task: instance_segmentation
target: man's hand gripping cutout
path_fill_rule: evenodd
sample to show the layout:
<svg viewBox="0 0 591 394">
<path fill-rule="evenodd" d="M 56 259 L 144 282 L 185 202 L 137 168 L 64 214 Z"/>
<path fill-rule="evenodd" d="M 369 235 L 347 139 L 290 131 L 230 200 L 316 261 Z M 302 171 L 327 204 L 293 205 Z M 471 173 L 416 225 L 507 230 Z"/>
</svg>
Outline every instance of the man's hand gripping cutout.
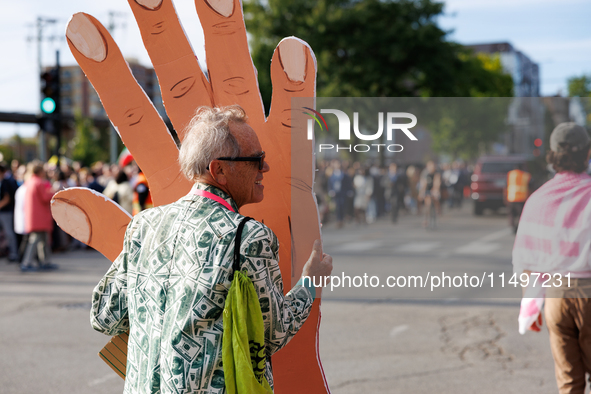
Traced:
<svg viewBox="0 0 591 394">
<path fill-rule="evenodd" d="M 199 105 L 220 106 L 239 104 L 247 111 L 250 126 L 257 132 L 271 170 L 265 177 L 265 198 L 263 203 L 246 206 L 241 212 L 262 221 L 274 231 L 280 240 L 280 266 L 287 290 L 296 282 L 312 250 L 315 239 L 320 239 L 320 229 L 316 204 L 312 192 L 314 171 L 313 142 L 307 139 L 306 130 L 291 127 L 291 97 L 310 97 L 310 106 L 314 106 L 316 63 L 312 50 L 305 42 L 293 37 L 282 40 L 276 49 L 271 62 L 273 97 L 269 117 L 265 118 L 254 66 L 249 53 L 241 6 L 239 0 L 196 0 L 196 8 L 204 29 L 209 81 L 202 73 L 194 53 L 179 22 L 171 0 L 128 0 L 130 4 L 158 78 L 166 110 L 182 142 L 184 129 Z M 71 18 L 66 33 L 71 51 L 96 90 L 111 121 L 147 177 L 155 206 L 169 204 L 189 192 L 191 185 L 181 174 L 177 160 L 178 150 L 163 121 L 133 76 L 118 47 L 106 29 L 92 16 L 80 12 Z M 58 192 L 53 201 L 52 210 L 57 223 L 68 233 L 103 253 L 109 260 L 114 260 L 122 248 L 124 232 L 130 218 L 113 202 L 87 189 L 76 188 Z M 290 343 L 273 357 L 275 388 L 277 393 L 328 392 L 318 353 L 319 300 L 316 300 L 308 321 Z M 125 336 L 114 337 L 101 353 L 123 377 L 125 369 Z M 292 155 L 298 158 L 298 165 L 292 167 Z"/>
</svg>

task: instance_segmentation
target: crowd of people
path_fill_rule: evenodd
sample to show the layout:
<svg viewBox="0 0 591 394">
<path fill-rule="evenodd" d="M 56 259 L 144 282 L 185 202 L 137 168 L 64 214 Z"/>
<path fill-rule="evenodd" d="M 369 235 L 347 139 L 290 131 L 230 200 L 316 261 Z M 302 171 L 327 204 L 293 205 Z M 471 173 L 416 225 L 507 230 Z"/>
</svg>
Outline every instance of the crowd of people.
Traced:
<svg viewBox="0 0 591 394">
<path fill-rule="evenodd" d="M 50 203 L 54 194 L 61 190 L 73 187 L 86 187 L 101 193 L 115 201 L 131 215 L 152 206 L 147 180 L 141 171 L 132 160 L 121 165 L 98 162 L 90 167 L 82 167 L 80 163 L 55 160 L 45 163 L 36 160 L 25 164 L 14 159 L 10 164 L 0 162 L 0 224 L 2 228 L 0 239 L 0 254 L 6 257 L 9 263 L 19 263 L 21 270 L 25 272 L 56 269 L 57 265 L 51 263 L 51 253 L 86 247 L 62 231 L 55 223 L 52 217 Z"/>
<path fill-rule="evenodd" d="M 86 187 L 102 193 L 116 202 L 131 215 L 152 206 L 147 180 L 134 161 L 121 165 L 98 162 L 90 167 L 83 167 L 79 162 L 53 161 L 45 163 L 35 161 L 25 164 L 14 159 L 10 164 L 0 162 L 0 225 L 3 230 L 0 234 L 0 256 L 5 256 L 10 263 L 20 263 L 23 271 L 58 268 L 51 261 L 51 253 L 85 247 L 81 243 L 66 234 L 56 225 L 51 216 L 50 203 L 52 196 L 58 191 L 72 187 Z M 339 228 L 348 223 L 366 224 L 375 222 L 379 218 L 389 216 L 393 222 L 397 222 L 400 212 L 422 215 L 423 207 L 433 204 L 439 213 L 442 203 L 447 203 L 452 208 L 461 206 L 465 189 L 470 184 L 470 175 L 464 163 L 458 161 L 437 167 L 431 160 L 424 165 L 413 165 L 403 166 L 392 163 L 385 167 L 341 160 L 320 161 L 317 166 L 315 190 L 323 223 L 335 222 Z"/>
<path fill-rule="evenodd" d="M 327 223 L 333 221 L 339 229 L 347 223 L 366 224 L 375 222 L 378 218 L 389 216 L 393 222 L 397 222 L 400 212 L 420 215 L 424 212 L 427 216 L 428 210 L 422 208 L 433 206 L 439 214 L 443 204 L 448 204 L 450 208 L 460 208 L 470 182 L 470 174 L 465 163 L 458 161 L 437 165 L 432 161 L 422 164 L 404 166 L 392 163 L 386 167 L 375 164 L 365 165 L 359 162 L 333 160 L 319 162 L 317 167 L 315 189 L 322 222 Z M 423 225 L 427 226 L 427 217 Z"/>
</svg>

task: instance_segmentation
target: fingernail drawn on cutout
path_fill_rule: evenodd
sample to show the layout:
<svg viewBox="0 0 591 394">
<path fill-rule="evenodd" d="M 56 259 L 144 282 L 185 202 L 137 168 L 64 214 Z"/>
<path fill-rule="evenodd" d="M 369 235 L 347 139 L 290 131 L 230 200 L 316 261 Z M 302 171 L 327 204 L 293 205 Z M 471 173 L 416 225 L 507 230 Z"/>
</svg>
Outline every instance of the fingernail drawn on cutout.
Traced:
<svg viewBox="0 0 591 394">
<path fill-rule="evenodd" d="M 138 108 L 133 108 L 126 111 L 124 115 L 125 122 L 126 122 L 128 126 L 133 126 L 139 124 L 142 119 L 144 115 L 143 111 L 141 107 L 136 107 Z"/>
<path fill-rule="evenodd" d="M 65 218 L 65 220 L 60 220 L 59 225 L 64 231 L 85 244 L 89 244 L 92 236 L 92 232 L 89 219 L 85 212 L 79 207 L 64 200 L 58 199 L 53 199 L 51 206 L 53 216 L 57 218 Z"/>
<path fill-rule="evenodd" d="M 178 98 L 182 97 L 188 93 L 191 90 L 195 83 L 195 77 L 191 76 L 183 79 L 178 82 L 174 85 L 172 87 L 170 90 L 173 94 L 173 98 Z"/>
<path fill-rule="evenodd" d="M 287 39 L 279 44 L 279 54 L 282 66 L 289 79 L 294 82 L 305 82 L 306 62 L 305 46 L 296 39 Z"/>
<path fill-rule="evenodd" d="M 67 27 L 66 36 L 75 47 L 80 52 L 87 58 L 100 62 L 104 61 L 107 55 L 106 43 L 103 37 L 96 27 L 87 16 L 82 13 L 78 13 L 73 15 Z"/>
<path fill-rule="evenodd" d="M 155 10 L 161 7 L 162 0 L 135 0 L 137 4 L 141 6 L 150 10 Z"/>
<path fill-rule="evenodd" d="M 206 0 L 206 3 L 216 12 L 221 15 L 225 17 L 229 17 L 233 14 L 234 10 L 234 0 Z"/>
</svg>

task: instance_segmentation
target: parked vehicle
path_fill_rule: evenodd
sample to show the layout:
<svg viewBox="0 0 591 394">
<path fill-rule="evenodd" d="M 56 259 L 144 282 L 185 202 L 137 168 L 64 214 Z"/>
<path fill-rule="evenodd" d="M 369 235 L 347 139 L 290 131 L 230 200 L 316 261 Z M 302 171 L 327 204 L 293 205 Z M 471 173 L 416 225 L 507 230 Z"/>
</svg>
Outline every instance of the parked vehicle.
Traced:
<svg viewBox="0 0 591 394">
<path fill-rule="evenodd" d="M 471 197 L 474 202 L 474 215 L 482 215 L 485 209 L 488 208 L 495 211 L 505 206 L 503 195 L 507 180 L 507 173 L 515 168 L 521 163 L 526 163 L 527 168 L 528 158 L 525 156 L 514 155 L 510 156 L 483 156 L 478 160 L 471 178 Z"/>
</svg>

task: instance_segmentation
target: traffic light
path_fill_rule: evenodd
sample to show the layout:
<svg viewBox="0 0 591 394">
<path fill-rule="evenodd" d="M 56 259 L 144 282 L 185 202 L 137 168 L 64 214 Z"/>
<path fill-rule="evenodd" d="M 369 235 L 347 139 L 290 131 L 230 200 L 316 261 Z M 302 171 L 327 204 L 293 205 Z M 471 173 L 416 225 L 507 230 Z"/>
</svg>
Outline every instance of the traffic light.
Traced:
<svg viewBox="0 0 591 394">
<path fill-rule="evenodd" d="M 60 71 L 58 66 L 44 71 L 41 75 L 41 100 L 40 105 L 41 113 L 38 117 L 37 122 L 42 131 L 51 134 L 58 134 L 61 124 L 60 88 Z"/>
<path fill-rule="evenodd" d="M 534 144 L 536 148 L 534 148 L 533 153 L 534 156 L 536 157 L 540 156 L 541 152 L 541 149 L 540 149 L 543 144 L 543 143 L 542 139 L 538 138 L 537 137 L 534 141 Z"/>
<path fill-rule="evenodd" d="M 37 123 L 41 130 L 44 132 L 51 134 L 56 134 L 57 130 L 57 122 L 54 116 L 43 114 L 41 115 L 37 115 Z"/>
<path fill-rule="evenodd" d="M 41 74 L 41 90 L 42 96 L 40 105 L 42 113 L 47 114 L 59 114 L 60 106 L 60 83 L 59 68 L 55 67 L 46 71 Z"/>
</svg>

